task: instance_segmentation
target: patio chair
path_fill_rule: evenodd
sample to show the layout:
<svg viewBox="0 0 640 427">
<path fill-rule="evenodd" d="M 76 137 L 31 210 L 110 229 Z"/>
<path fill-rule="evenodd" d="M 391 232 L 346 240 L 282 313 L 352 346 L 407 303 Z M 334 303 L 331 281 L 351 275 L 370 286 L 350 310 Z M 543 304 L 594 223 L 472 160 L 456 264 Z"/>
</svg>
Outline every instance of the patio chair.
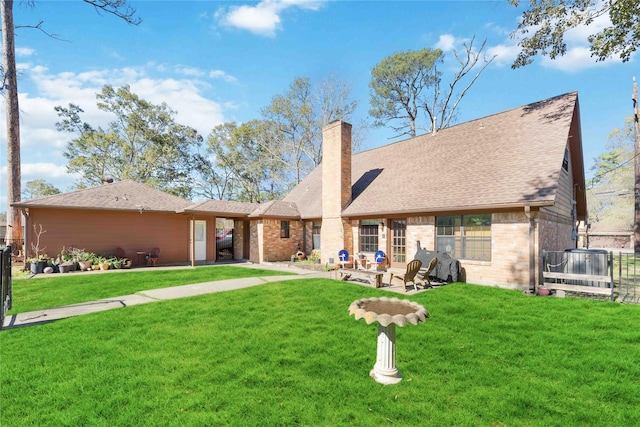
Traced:
<svg viewBox="0 0 640 427">
<path fill-rule="evenodd" d="M 435 268 L 437 265 L 438 260 L 437 257 L 433 257 L 435 258 L 432 258 L 428 265 L 426 270 L 425 271 L 422 275 L 422 280 L 424 281 L 423 286 L 424 289 L 428 288 L 427 287 L 431 288 L 432 286 L 429 277 L 431 273 Z"/>
<path fill-rule="evenodd" d="M 349 261 L 349 254 L 347 250 L 343 249 L 344 250 L 339 251 L 338 256 L 339 262 L 344 270 L 345 267 L 346 268 L 353 268 L 353 263 Z"/>
<path fill-rule="evenodd" d="M 148 265 L 155 267 L 160 253 L 160 249 L 156 247 L 157 248 L 153 248 L 147 257 L 148 263 Z"/>
<path fill-rule="evenodd" d="M 385 253 L 381 250 L 379 250 L 375 252 L 374 257 L 374 261 L 370 263 L 369 263 L 372 270 L 377 271 L 381 269 L 381 268 L 384 269 L 384 266 L 386 261 L 386 257 Z"/>
<path fill-rule="evenodd" d="M 402 281 L 402 286 L 404 291 L 407 292 L 407 283 L 412 282 L 413 284 L 414 290 L 417 290 L 416 276 L 422 266 L 422 261 L 415 259 L 407 264 L 406 271 L 404 274 L 392 276 L 391 281 L 395 276 Z"/>
</svg>

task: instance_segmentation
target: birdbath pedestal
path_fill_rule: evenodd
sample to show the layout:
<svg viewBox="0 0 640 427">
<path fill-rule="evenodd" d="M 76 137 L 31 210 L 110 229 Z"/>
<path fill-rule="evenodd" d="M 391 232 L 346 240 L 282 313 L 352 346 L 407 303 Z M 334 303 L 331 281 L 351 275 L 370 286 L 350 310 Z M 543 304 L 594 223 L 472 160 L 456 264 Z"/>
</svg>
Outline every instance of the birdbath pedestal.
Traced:
<svg viewBox="0 0 640 427">
<path fill-rule="evenodd" d="M 411 301 L 394 298 L 380 297 L 382 298 L 367 298 L 354 301 L 349 308 L 349 314 L 354 316 L 356 320 L 364 318 L 367 324 L 378 322 L 377 356 L 375 364 L 369 375 L 376 381 L 383 384 L 395 384 L 401 381 L 402 377 L 396 367 L 395 330 L 395 325 L 402 327 L 408 323 L 416 325 L 420 322 L 425 322 L 429 315 L 424 306 Z"/>
</svg>

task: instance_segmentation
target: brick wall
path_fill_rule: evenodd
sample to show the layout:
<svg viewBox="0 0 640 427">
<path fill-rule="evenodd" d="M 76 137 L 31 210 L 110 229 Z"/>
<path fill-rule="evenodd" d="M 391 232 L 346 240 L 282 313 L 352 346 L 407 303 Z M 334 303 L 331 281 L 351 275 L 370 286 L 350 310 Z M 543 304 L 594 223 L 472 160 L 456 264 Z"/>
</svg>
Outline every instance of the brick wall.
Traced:
<svg viewBox="0 0 640 427">
<path fill-rule="evenodd" d="M 251 260 L 257 262 L 263 262 L 286 261 L 290 260 L 292 254 L 296 253 L 299 247 L 302 248 L 303 234 L 303 223 L 296 220 L 289 220 L 289 238 L 280 238 L 281 224 L 281 219 L 264 219 L 260 221 L 252 221 L 252 239 L 260 244 L 257 245 L 251 244 Z M 260 249 L 255 247 L 260 245 Z M 256 223 L 254 227 L 253 223 Z"/>
</svg>

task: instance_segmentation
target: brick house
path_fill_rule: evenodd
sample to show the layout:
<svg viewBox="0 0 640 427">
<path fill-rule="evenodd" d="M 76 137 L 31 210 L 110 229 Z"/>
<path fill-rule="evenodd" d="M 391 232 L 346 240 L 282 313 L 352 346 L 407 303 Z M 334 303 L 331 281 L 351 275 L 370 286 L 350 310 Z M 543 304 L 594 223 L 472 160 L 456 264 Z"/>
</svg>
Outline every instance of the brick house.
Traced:
<svg viewBox="0 0 640 427">
<path fill-rule="evenodd" d="M 392 267 L 404 267 L 420 248 L 445 252 L 460 260 L 467 282 L 529 287 L 537 280 L 539 256 L 542 250 L 561 250 L 577 247 L 577 227 L 587 219 L 587 211 L 578 94 L 573 92 L 413 138 L 356 154 L 351 156 L 351 125 L 336 121 L 323 129 L 323 162 L 283 200 L 296 204 L 308 231 L 312 224 L 321 224 L 322 261 L 327 262 L 343 248 L 352 253 L 364 253 L 370 257 L 379 249 L 386 253 Z"/>
<path fill-rule="evenodd" d="M 40 237 L 50 254 L 63 245 L 75 246 L 96 252 L 112 251 L 122 246 L 128 254 L 161 246 L 160 264 L 199 262 L 230 258 L 264 262 L 289 260 L 299 249 L 308 254 L 319 249 L 322 264 L 335 260 L 341 248 L 370 257 L 378 250 L 384 250 L 392 267 L 403 268 L 419 248 L 447 252 L 460 260 L 468 282 L 530 287 L 536 280 L 540 250 L 559 250 L 576 247 L 577 228 L 587 217 L 586 198 L 578 94 L 573 92 L 444 129 L 356 154 L 351 151 L 351 125 L 340 120 L 323 128 L 323 162 L 282 200 L 258 204 L 210 200 L 195 204 L 134 182 L 125 181 L 19 203 L 26 216 L 26 242 L 33 241 L 32 223 L 42 224 L 47 232 Z M 103 231 L 93 231 L 101 223 Z"/>
</svg>

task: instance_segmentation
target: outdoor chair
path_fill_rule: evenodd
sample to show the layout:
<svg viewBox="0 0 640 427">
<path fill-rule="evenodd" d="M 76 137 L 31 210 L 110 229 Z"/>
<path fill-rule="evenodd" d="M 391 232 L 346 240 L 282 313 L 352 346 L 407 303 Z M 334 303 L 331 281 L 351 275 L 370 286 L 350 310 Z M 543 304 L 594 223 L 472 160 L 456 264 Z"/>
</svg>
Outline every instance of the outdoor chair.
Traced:
<svg viewBox="0 0 640 427">
<path fill-rule="evenodd" d="M 338 256 L 339 262 L 342 268 L 353 268 L 353 263 L 349 261 L 349 254 L 347 250 L 343 249 L 344 250 L 339 251 Z"/>
<path fill-rule="evenodd" d="M 160 249 L 156 247 L 152 249 L 152 250 L 147 257 L 149 267 L 150 266 L 156 267 L 155 266 L 160 254 Z"/>
<path fill-rule="evenodd" d="M 415 259 L 407 264 L 406 271 L 404 274 L 392 276 L 391 279 L 392 281 L 395 276 L 402 281 L 402 286 L 404 291 L 407 292 L 407 283 L 413 283 L 414 290 L 417 290 L 416 276 L 422 266 L 422 261 Z"/>
<path fill-rule="evenodd" d="M 427 269 L 425 271 L 422 276 L 423 282 L 424 280 L 423 288 L 432 287 L 429 277 L 431 273 L 435 268 L 437 265 L 438 260 L 435 256 L 434 258 L 432 258 L 428 265 Z"/>
</svg>

